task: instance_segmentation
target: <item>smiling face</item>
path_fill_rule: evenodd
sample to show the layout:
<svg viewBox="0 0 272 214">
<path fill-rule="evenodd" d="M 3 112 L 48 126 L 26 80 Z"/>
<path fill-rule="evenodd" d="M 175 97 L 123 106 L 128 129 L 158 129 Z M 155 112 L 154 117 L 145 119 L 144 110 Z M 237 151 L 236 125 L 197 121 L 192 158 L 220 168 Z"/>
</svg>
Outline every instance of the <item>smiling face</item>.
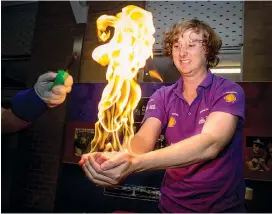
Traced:
<svg viewBox="0 0 272 214">
<path fill-rule="evenodd" d="M 207 64 L 206 53 L 205 48 L 203 44 L 203 35 L 200 31 L 200 33 L 196 33 L 193 29 L 188 29 L 183 32 L 183 33 L 179 35 L 178 40 L 178 41 L 173 43 L 172 49 L 172 53 L 173 59 L 175 65 L 182 75 L 187 76 L 191 76 L 198 72 L 208 71 L 207 70 Z"/>
</svg>

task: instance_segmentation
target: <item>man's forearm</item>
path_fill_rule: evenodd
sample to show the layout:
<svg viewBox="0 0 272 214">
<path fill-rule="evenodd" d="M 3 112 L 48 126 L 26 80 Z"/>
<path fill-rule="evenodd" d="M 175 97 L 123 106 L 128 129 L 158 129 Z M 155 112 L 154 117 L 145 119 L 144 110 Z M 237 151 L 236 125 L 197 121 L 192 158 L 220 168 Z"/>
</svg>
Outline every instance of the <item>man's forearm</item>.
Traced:
<svg viewBox="0 0 272 214">
<path fill-rule="evenodd" d="M 1 131 L 4 132 L 15 132 L 23 129 L 30 125 L 32 123 L 27 122 L 23 120 L 22 120 L 16 116 L 15 116 L 11 110 L 12 109 L 5 109 L 7 110 L 0 109 L 2 110 L 1 117 Z"/>
<path fill-rule="evenodd" d="M 150 143 L 146 142 L 146 140 L 142 137 L 141 136 L 136 134 L 132 139 L 130 143 L 125 143 L 123 146 L 125 150 L 126 148 L 129 152 L 130 153 L 135 155 L 139 155 L 152 151 L 154 147 L 154 143 Z"/>
<path fill-rule="evenodd" d="M 217 150 L 212 136 L 205 134 L 200 134 L 184 140 L 172 145 L 165 148 L 143 154 L 135 157 L 134 165 L 135 172 L 150 170 L 154 170 L 172 168 L 176 168 L 183 167 L 197 163 L 202 161 L 211 159 L 215 158 L 217 154 Z"/>
</svg>

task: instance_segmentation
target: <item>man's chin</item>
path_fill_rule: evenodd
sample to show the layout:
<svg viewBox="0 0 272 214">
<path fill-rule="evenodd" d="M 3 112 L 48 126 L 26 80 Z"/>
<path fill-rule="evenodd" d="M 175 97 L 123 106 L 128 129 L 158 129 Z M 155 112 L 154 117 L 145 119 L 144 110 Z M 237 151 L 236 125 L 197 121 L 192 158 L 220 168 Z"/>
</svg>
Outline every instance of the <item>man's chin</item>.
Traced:
<svg viewBox="0 0 272 214">
<path fill-rule="evenodd" d="M 192 76 L 193 73 L 192 70 L 186 70 L 188 69 L 184 70 L 181 70 L 180 72 L 182 76 Z"/>
</svg>

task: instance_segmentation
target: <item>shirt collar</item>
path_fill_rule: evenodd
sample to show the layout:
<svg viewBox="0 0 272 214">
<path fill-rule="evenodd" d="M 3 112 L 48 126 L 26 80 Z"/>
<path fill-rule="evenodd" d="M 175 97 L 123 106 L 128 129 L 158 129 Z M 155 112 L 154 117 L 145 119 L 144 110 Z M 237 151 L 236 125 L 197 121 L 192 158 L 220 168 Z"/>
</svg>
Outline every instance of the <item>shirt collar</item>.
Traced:
<svg viewBox="0 0 272 214">
<path fill-rule="evenodd" d="M 202 87 L 204 88 L 208 88 L 212 83 L 213 78 L 214 74 L 211 73 L 210 69 L 208 69 L 207 75 L 203 81 L 199 84 L 198 88 Z M 180 98 L 180 96 L 183 97 L 183 78 L 181 77 L 177 82 L 177 86 L 175 90 L 175 92 Z"/>
<path fill-rule="evenodd" d="M 204 80 L 200 83 L 198 87 L 202 87 L 206 88 L 210 86 L 212 84 L 213 76 L 214 76 L 211 72 L 209 68 L 207 74 L 207 75 Z"/>
</svg>

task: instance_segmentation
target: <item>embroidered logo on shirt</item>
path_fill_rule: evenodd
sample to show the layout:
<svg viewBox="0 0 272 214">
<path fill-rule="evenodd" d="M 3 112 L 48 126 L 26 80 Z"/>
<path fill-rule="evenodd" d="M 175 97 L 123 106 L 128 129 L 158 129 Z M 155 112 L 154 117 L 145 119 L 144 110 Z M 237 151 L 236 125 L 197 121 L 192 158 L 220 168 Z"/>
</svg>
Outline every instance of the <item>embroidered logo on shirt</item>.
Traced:
<svg viewBox="0 0 272 214">
<path fill-rule="evenodd" d="M 202 117 L 201 117 L 198 123 L 199 124 L 203 124 L 207 121 Z"/>
<path fill-rule="evenodd" d="M 224 92 L 223 94 L 239 94 L 235 91 L 226 91 L 228 92 Z"/>
<path fill-rule="evenodd" d="M 149 109 L 154 109 L 152 110 L 156 109 L 156 105 L 154 103 L 153 105 L 149 105 Z"/>
<path fill-rule="evenodd" d="M 226 102 L 235 102 L 236 100 L 236 96 L 232 93 L 229 94 L 224 97 L 224 98 Z"/>
<path fill-rule="evenodd" d="M 173 126 L 177 123 L 176 122 L 175 118 L 171 116 L 168 123 L 168 127 L 175 127 Z"/>
<path fill-rule="evenodd" d="M 199 112 L 201 113 L 209 110 L 209 108 L 206 108 L 202 110 Z"/>
</svg>

